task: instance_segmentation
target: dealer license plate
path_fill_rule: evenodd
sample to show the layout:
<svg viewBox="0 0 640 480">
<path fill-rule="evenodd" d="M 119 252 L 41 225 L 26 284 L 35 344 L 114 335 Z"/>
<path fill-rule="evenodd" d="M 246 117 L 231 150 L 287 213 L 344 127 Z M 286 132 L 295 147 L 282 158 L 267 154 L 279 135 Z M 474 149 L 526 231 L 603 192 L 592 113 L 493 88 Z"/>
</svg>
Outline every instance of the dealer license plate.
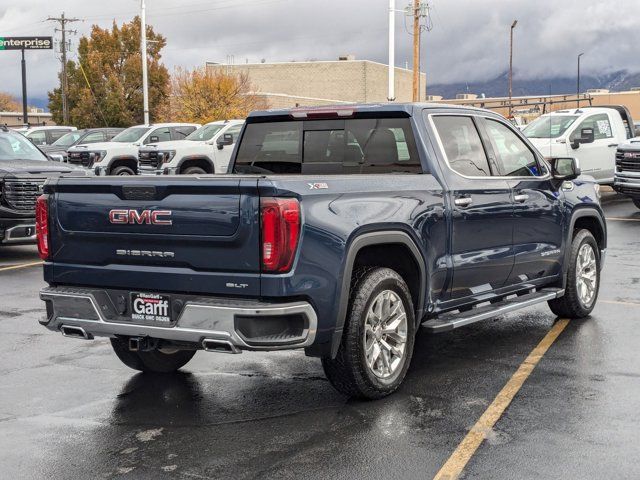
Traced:
<svg viewBox="0 0 640 480">
<path fill-rule="evenodd" d="M 152 322 L 163 324 L 171 324 L 171 305 L 170 296 L 151 293 L 131 293 L 131 317 L 133 321 Z"/>
</svg>

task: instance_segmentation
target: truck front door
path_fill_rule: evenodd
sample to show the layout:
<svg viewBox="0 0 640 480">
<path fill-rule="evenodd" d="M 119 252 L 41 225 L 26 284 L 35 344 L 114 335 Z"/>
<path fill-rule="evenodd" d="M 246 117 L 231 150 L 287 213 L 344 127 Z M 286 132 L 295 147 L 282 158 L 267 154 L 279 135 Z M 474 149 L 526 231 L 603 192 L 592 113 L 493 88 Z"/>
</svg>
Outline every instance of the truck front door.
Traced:
<svg viewBox="0 0 640 480">
<path fill-rule="evenodd" d="M 592 176 L 598 181 L 602 183 L 606 182 L 613 183 L 614 172 L 615 168 L 615 155 L 618 142 L 615 137 L 612 127 L 613 123 L 607 113 L 602 113 L 589 116 L 578 123 L 569 136 L 569 144 L 581 137 L 581 131 L 585 128 L 592 128 L 594 131 L 594 142 L 579 144 L 578 149 L 569 151 L 579 160 L 582 173 Z"/>
<path fill-rule="evenodd" d="M 507 123 L 494 118 L 483 118 L 482 126 L 495 154 L 498 174 L 507 179 L 512 191 L 514 203 L 513 240 L 515 261 L 507 285 L 527 283 L 537 279 L 554 277 L 561 274 L 563 231 L 563 217 L 558 185 L 554 185 L 547 166 L 538 159 L 533 151 Z"/>
</svg>

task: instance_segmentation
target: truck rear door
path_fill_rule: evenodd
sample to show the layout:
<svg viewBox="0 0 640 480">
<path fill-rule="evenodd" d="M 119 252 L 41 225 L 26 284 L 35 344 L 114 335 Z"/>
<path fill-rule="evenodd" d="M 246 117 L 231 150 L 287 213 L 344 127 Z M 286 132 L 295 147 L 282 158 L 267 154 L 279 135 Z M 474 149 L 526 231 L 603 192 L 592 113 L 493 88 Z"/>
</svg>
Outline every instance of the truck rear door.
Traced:
<svg viewBox="0 0 640 480">
<path fill-rule="evenodd" d="M 145 291 L 151 290 L 218 295 L 240 294 L 244 296 L 259 295 L 260 284 L 259 231 L 257 177 L 162 177 L 97 177 L 90 182 L 69 178 L 61 179 L 55 186 L 51 203 L 53 282 L 68 285 L 82 285 L 134 289 L 144 286 Z"/>
</svg>

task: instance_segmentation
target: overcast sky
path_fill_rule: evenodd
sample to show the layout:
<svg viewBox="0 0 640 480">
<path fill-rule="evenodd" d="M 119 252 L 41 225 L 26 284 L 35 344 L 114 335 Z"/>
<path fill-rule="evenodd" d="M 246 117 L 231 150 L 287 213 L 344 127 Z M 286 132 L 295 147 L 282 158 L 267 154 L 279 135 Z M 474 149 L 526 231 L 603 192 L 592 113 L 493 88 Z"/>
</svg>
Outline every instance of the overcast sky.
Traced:
<svg viewBox="0 0 640 480">
<path fill-rule="evenodd" d="M 532 78 L 561 75 L 575 76 L 577 53 L 586 52 L 582 63 L 585 73 L 595 74 L 627 69 L 633 72 L 640 70 L 640 8 L 637 0 L 432 0 L 431 19 L 434 28 L 423 36 L 423 57 L 430 83 L 492 79 L 508 68 L 509 26 L 516 19 L 514 66 L 516 78 Z M 164 51 L 164 60 L 168 68 L 201 66 L 206 61 L 225 62 L 228 55 L 235 55 L 235 63 L 319 59 L 333 59 L 348 52 L 360 58 L 387 62 L 387 0 L 147 0 L 147 22 L 167 38 L 168 44 Z M 76 49 L 79 36 L 88 32 L 93 23 L 107 28 L 114 19 L 119 23 L 130 19 L 139 12 L 140 0 L 19 0 L 0 0 L 0 36 L 54 35 L 54 23 L 43 21 L 49 16 L 58 16 L 62 12 L 85 20 L 72 25 L 80 34 L 72 37 L 72 52 Z M 52 51 L 27 52 L 29 96 L 42 97 L 56 85 L 59 63 Z M 21 88 L 19 52 L 0 51 L 0 89 L 19 96 Z M 402 13 L 397 13 L 396 64 L 402 67 L 411 57 L 411 37 L 406 33 Z M 396 0 L 398 9 L 406 6 L 410 0 Z"/>
</svg>

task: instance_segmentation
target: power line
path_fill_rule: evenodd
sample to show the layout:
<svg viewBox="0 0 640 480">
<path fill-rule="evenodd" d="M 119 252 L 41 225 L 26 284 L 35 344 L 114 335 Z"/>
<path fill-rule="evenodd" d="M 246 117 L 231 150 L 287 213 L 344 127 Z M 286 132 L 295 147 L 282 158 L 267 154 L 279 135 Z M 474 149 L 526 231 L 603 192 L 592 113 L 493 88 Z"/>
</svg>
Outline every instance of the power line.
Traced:
<svg viewBox="0 0 640 480">
<path fill-rule="evenodd" d="M 48 17 L 45 21 L 54 21 L 60 23 L 60 28 L 55 29 L 56 32 L 61 32 L 61 40 L 60 44 L 61 50 L 62 72 L 61 86 L 62 88 L 62 96 L 63 122 L 66 126 L 69 122 L 68 93 L 67 62 L 67 51 L 69 47 L 66 40 L 66 34 L 76 34 L 77 30 L 68 30 L 66 27 L 67 23 L 74 23 L 82 20 L 75 18 L 67 18 L 63 12 L 60 17 Z"/>
</svg>

